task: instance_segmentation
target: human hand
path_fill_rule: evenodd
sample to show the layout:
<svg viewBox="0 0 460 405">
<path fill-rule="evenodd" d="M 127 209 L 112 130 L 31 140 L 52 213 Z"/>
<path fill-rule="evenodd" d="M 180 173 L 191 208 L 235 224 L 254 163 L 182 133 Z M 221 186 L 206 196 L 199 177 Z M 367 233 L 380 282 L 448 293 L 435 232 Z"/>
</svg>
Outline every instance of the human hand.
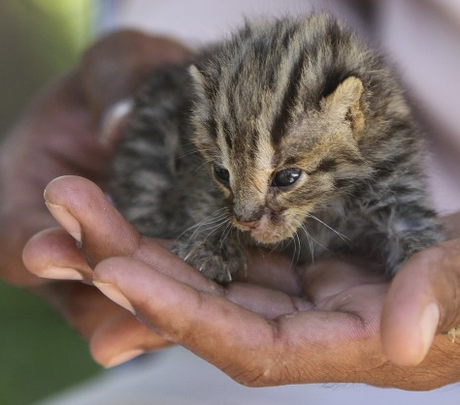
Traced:
<svg viewBox="0 0 460 405">
<path fill-rule="evenodd" d="M 189 52 L 182 46 L 169 40 L 149 37 L 133 31 L 123 31 L 111 35 L 99 42 L 85 54 L 80 65 L 71 73 L 49 85 L 31 104 L 21 120 L 10 131 L 0 149 L 0 277 L 10 283 L 33 289 L 52 301 L 70 322 L 84 337 L 90 338 L 113 325 L 117 317 L 120 326 L 124 311 L 93 288 L 83 284 L 65 281 L 55 282 L 37 277 L 27 271 L 22 262 L 22 250 L 28 239 L 38 231 L 57 225 L 43 203 L 43 191 L 47 183 L 56 177 L 65 174 L 82 175 L 103 186 L 111 152 L 109 140 L 98 137 L 99 125 L 106 109 L 117 101 L 130 95 L 155 65 L 182 60 Z M 64 275 L 61 268 L 60 278 L 71 279 L 79 276 L 69 270 Z M 54 266 L 47 266 L 47 272 L 51 279 L 55 273 Z M 156 338 L 156 342 L 165 343 L 162 339 Z M 149 331 L 149 338 L 154 339 Z"/>
<path fill-rule="evenodd" d="M 207 279 L 152 240 L 142 237 L 125 221 L 94 184 L 79 177 L 62 177 L 49 184 L 45 195 L 46 201 L 63 226 L 82 243 L 83 257 L 67 235 L 56 231 L 41 234 L 32 240 L 25 252 L 25 259 L 34 273 L 46 276 L 46 267 L 51 264 L 57 268 L 74 268 L 88 283 L 93 282 L 103 293 L 134 315 L 152 331 L 153 335 L 184 346 L 218 367 L 240 383 L 254 386 L 322 382 L 361 382 L 379 386 L 421 390 L 434 388 L 460 380 L 460 342 L 437 332 L 445 331 L 459 323 L 459 266 L 460 240 L 452 240 L 414 256 L 394 279 L 391 285 L 364 265 L 345 260 L 327 260 L 293 273 L 289 261 L 270 254 L 256 254 L 252 257 L 247 278 L 222 287 Z M 156 348 L 147 339 L 148 333 L 125 347 L 127 356 Z M 106 364 L 115 353 L 92 350 L 99 362 Z M 429 303 L 434 303 L 440 314 L 431 306 L 425 319 L 422 314 Z M 94 265 L 94 272 L 87 266 L 84 257 Z M 93 349 L 106 342 L 93 342 Z"/>
</svg>

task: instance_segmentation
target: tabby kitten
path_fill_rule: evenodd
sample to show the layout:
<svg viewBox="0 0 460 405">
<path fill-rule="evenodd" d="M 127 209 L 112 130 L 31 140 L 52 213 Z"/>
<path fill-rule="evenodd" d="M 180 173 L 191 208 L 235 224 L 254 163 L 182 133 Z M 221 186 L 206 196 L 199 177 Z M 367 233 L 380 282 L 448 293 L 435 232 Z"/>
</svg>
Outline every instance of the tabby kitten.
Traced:
<svg viewBox="0 0 460 405">
<path fill-rule="evenodd" d="M 296 261 L 312 260 L 330 253 L 351 252 L 373 258 L 391 277 L 409 256 L 443 239 L 441 227 L 426 201 L 422 164 L 421 136 L 395 75 L 378 55 L 332 18 L 323 14 L 301 19 L 283 19 L 272 22 L 249 23 L 229 39 L 205 51 L 183 66 L 168 66 L 156 71 L 135 100 L 131 121 L 118 147 L 113 164 L 113 197 L 124 215 L 143 233 L 149 236 L 175 239 L 174 252 L 208 276 L 220 282 L 227 282 L 247 264 L 247 246 L 254 245 L 288 250 Z"/>
</svg>

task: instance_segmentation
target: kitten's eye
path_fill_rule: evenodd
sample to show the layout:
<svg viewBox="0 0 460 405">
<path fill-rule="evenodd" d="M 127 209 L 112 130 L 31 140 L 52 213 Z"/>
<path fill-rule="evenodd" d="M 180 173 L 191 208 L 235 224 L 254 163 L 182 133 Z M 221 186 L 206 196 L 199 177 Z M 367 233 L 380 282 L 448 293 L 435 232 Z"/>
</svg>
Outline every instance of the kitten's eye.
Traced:
<svg viewBox="0 0 460 405">
<path fill-rule="evenodd" d="M 299 179 L 301 174 L 301 169 L 289 168 L 287 169 L 283 169 L 275 173 L 271 183 L 272 187 L 285 188 L 292 186 Z"/>
<path fill-rule="evenodd" d="M 215 176 L 219 182 L 226 186 L 229 186 L 230 180 L 230 174 L 228 170 L 223 167 L 218 165 L 214 165 L 214 172 Z"/>
</svg>

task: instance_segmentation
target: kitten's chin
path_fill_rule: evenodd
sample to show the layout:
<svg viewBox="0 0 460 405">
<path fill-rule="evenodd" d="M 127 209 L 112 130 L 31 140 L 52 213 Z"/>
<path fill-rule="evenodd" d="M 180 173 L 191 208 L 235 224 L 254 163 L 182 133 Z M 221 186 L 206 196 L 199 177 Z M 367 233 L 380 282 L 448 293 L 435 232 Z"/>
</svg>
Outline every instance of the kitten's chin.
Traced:
<svg viewBox="0 0 460 405">
<path fill-rule="evenodd" d="M 251 236 L 258 244 L 265 245 L 273 245 L 279 243 L 288 238 L 292 236 L 292 233 L 285 231 L 284 233 L 278 228 L 276 231 L 268 229 L 255 229 L 250 232 Z"/>
</svg>

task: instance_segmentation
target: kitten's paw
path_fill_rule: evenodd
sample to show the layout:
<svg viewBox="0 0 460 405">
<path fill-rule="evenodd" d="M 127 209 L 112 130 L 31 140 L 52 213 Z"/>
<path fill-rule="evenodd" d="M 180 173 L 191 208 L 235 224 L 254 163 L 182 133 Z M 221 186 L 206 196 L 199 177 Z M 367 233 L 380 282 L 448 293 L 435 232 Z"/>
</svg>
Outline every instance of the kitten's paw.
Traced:
<svg viewBox="0 0 460 405">
<path fill-rule="evenodd" d="M 177 243 L 172 249 L 172 251 L 207 277 L 221 283 L 227 283 L 233 280 L 234 276 L 240 271 L 245 271 L 247 266 L 247 261 L 246 256 L 241 247 L 229 245 L 220 249 L 210 246 L 206 244 L 190 245 L 182 243 Z"/>
</svg>

